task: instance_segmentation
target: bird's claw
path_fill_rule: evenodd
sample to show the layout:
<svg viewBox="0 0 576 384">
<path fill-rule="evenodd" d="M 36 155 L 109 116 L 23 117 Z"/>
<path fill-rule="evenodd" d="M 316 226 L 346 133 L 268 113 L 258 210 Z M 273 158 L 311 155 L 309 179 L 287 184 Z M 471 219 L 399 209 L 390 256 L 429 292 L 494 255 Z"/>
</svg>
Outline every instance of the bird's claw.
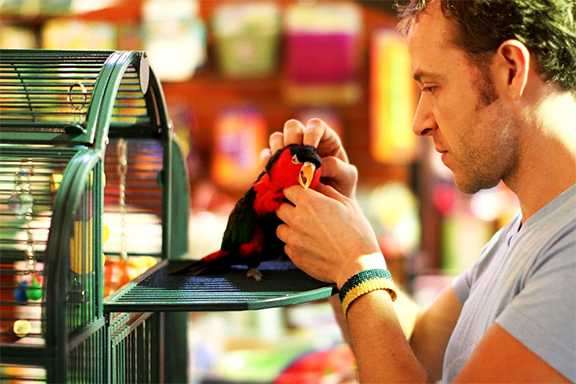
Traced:
<svg viewBox="0 0 576 384">
<path fill-rule="evenodd" d="M 252 277 L 256 282 L 260 282 L 261 281 L 263 276 L 261 272 L 257 269 L 259 268 L 249 268 L 246 275 L 248 277 Z"/>
</svg>

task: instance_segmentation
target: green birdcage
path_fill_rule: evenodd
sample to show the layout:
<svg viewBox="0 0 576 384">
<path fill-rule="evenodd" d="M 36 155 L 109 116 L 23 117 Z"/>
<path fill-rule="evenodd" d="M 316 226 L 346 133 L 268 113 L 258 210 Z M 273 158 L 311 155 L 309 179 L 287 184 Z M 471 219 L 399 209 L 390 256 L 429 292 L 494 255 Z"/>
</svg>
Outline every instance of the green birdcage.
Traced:
<svg viewBox="0 0 576 384">
<path fill-rule="evenodd" d="M 324 298 L 334 293 L 333 287 L 314 280 L 292 266 L 282 263 L 263 266 L 268 278 L 258 284 L 236 269 L 217 276 L 194 277 L 170 273 L 181 267 L 188 254 L 189 185 L 184 155 L 176 139 L 169 120 L 160 83 L 149 66 L 145 51 L 126 51 L 0 50 L 0 382 L 138 383 L 183 382 L 187 380 L 186 312 L 258 309 L 296 304 Z M 130 276 L 133 260 L 153 261 L 136 276 Z"/>
<path fill-rule="evenodd" d="M 1 313 L 0 377 L 3 382 L 39 381 L 50 382 L 159 382 L 162 377 L 163 338 L 139 331 L 145 324 L 147 332 L 163 335 L 164 314 L 112 314 L 104 309 L 105 285 L 104 251 L 109 262 L 117 257 L 119 266 L 129 257 L 146 256 L 155 260 L 183 257 L 187 251 L 188 186 L 182 156 L 171 131 L 160 85 L 150 69 L 145 52 L 16 50 L 2 50 L 0 54 L 0 239 Z M 112 377 L 112 368 L 133 366 L 145 356 L 151 360 L 137 370 L 117 369 L 114 373 L 125 377 Z M 145 343 L 146 353 L 136 357 L 125 352 Z"/>
</svg>

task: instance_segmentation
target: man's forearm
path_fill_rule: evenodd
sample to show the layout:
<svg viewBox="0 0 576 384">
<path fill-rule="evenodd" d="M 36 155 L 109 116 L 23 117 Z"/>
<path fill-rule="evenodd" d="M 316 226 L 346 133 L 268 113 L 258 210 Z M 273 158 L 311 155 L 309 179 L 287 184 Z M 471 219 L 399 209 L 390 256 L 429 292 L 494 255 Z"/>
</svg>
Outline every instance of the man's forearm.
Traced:
<svg viewBox="0 0 576 384">
<path fill-rule="evenodd" d="M 410 342 L 413 351 L 432 379 L 436 381 L 441 379 L 442 373 L 444 356 L 448 343 L 461 311 L 461 305 L 456 296 L 452 287 L 448 286 L 443 290 L 429 307 L 421 311 L 415 323 Z"/>
<path fill-rule="evenodd" d="M 351 345 L 356 358 L 360 382 L 365 383 L 403 382 L 430 382 L 429 378 L 426 372 L 413 353 L 398 319 L 389 295 L 386 291 L 374 291 L 359 298 L 351 305 L 348 311 L 347 321 L 350 334 Z"/>
</svg>

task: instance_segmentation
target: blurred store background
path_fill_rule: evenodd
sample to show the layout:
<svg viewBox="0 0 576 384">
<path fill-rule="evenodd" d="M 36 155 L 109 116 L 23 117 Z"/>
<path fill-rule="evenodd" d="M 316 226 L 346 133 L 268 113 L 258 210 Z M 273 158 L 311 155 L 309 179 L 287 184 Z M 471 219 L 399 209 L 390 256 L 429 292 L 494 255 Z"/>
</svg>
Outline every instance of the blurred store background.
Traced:
<svg viewBox="0 0 576 384">
<path fill-rule="evenodd" d="M 357 198 L 373 226 L 396 282 L 422 302 L 428 302 L 454 275 L 474 263 L 484 242 L 518 209 L 514 196 L 503 185 L 471 196 L 460 193 L 428 141 L 416 138 L 410 128 L 419 93 L 412 80 L 405 41 L 394 32 L 395 16 L 391 1 L 268 0 L 264 1 L 185 0 L 0 0 L 0 48 L 145 50 L 162 84 L 175 130 L 186 149 L 191 184 L 190 243 L 192 257 L 200 257 L 219 248 L 227 217 L 234 203 L 261 171 L 257 155 L 267 144 L 269 133 L 280 130 L 286 120 L 321 117 L 340 133 L 352 163 L 358 167 L 360 181 Z M 329 383 L 352 381 L 353 359 L 343 342 L 327 301 L 287 308 L 248 312 L 220 313 L 190 313 L 190 382 Z"/>
</svg>

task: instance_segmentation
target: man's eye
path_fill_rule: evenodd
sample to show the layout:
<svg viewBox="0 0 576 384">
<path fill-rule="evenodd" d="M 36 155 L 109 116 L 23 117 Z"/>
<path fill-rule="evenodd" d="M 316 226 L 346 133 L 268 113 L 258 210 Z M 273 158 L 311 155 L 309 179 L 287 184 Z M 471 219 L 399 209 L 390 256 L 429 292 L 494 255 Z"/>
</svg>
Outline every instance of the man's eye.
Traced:
<svg viewBox="0 0 576 384">
<path fill-rule="evenodd" d="M 437 86 L 431 86 L 429 87 L 425 87 L 424 86 L 423 91 L 426 91 L 432 93 L 435 91 L 436 87 Z"/>
</svg>

